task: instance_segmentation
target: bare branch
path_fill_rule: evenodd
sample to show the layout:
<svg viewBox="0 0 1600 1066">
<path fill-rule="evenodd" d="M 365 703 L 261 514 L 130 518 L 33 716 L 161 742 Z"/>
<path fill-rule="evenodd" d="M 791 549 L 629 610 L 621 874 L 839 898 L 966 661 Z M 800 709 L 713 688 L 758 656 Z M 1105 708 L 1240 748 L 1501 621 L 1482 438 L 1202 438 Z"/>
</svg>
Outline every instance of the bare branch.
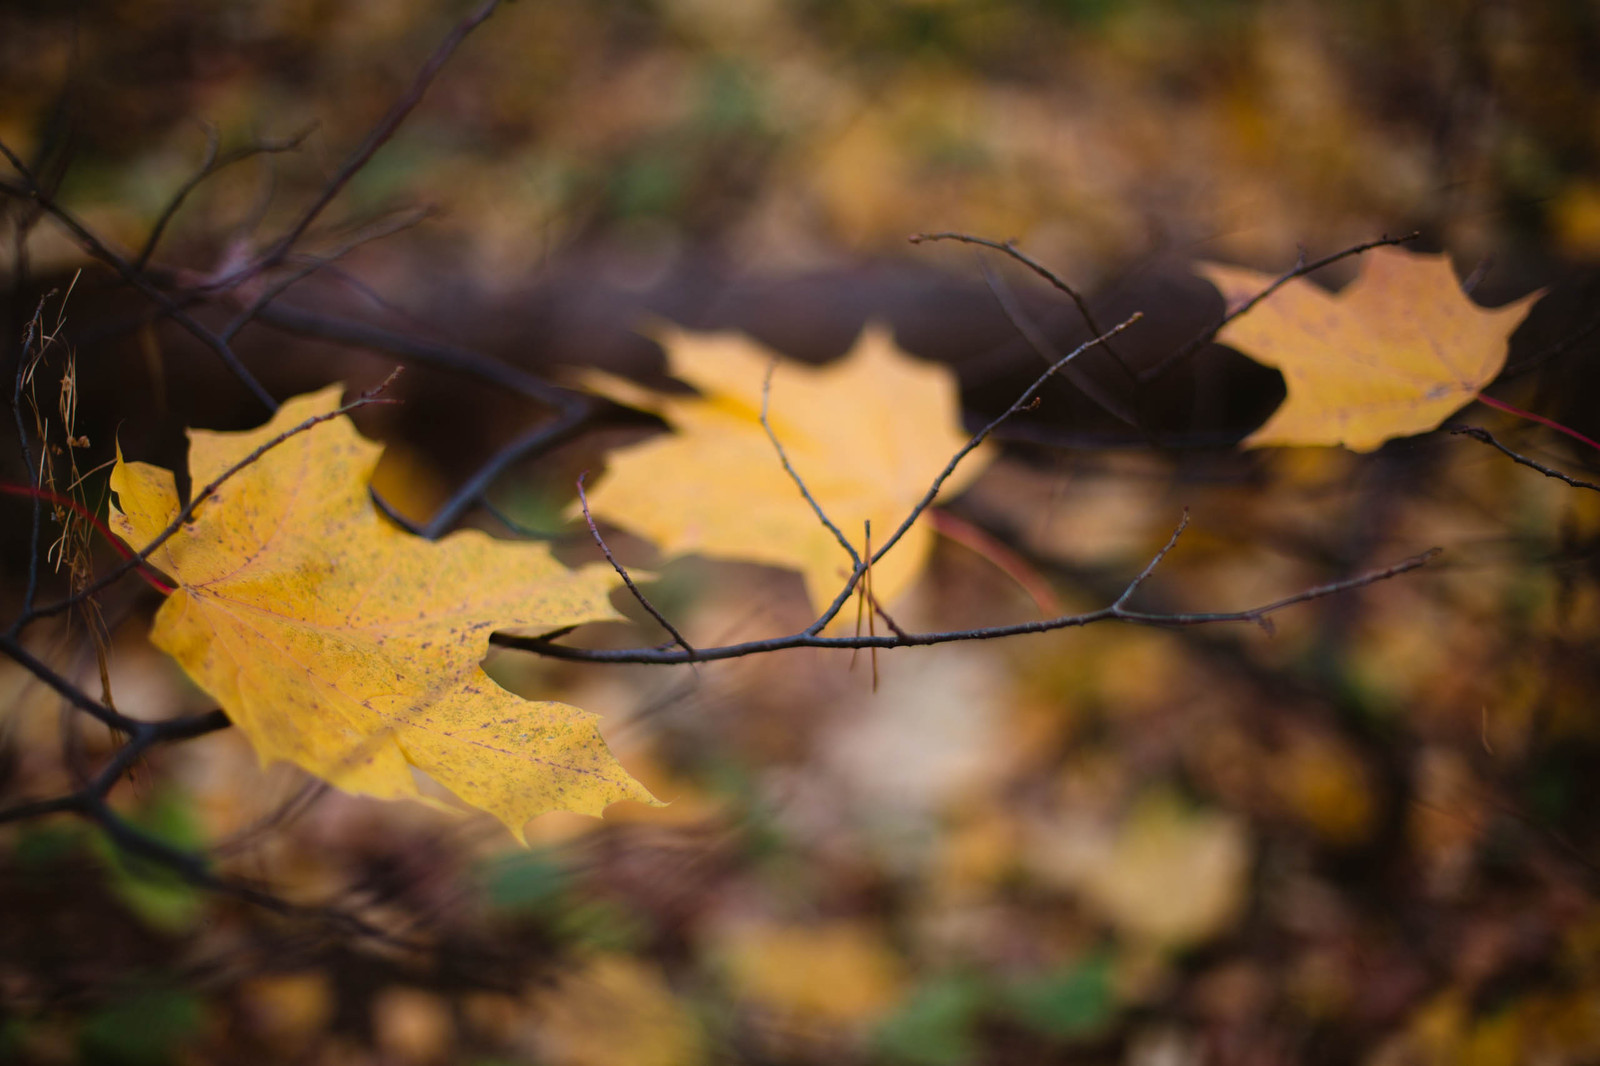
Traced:
<svg viewBox="0 0 1600 1066">
<path fill-rule="evenodd" d="M 890 648 L 997 639 L 1117 621 L 1152 627 L 1177 628 L 1240 622 L 1257 623 L 1288 607 L 1362 588 L 1422 567 L 1442 551 L 1437 547 L 1381 569 L 1367 571 L 1350 578 L 1317 586 L 1267 604 L 1238 611 L 1202 613 L 1158 613 L 1129 610 L 1122 604 L 1172 548 L 1176 534 L 1113 603 L 1099 610 L 1037 621 L 971 629 L 875 636 L 825 637 L 809 630 L 780 637 L 698 649 L 692 657 L 683 652 L 664 648 L 586 649 L 555 644 L 552 637 L 530 637 L 499 633 L 491 635 L 491 643 L 563 660 L 596 663 L 677 664 L 723 660 L 798 648 Z"/>
<path fill-rule="evenodd" d="M 1186 506 L 1182 512 L 1179 522 L 1163 548 L 1153 557 L 1140 574 L 1133 579 L 1115 601 L 1114 606 L 1120 609 L 1150 576 L 1176 545 L 1189 523 L 1189 512 Z"/>
<path fill-rule="evenodd" d="M 880 559 L 892 549 L 920 516 L 934 501 L 943 485 L 954 472 L 963 459 L 982 444 L 999 426 L 1021 411 L 1029 408 L 1046 382 L 1079 355 L 1127 329 L 1143 317 L 1142 313 L 1136 313 L 1106 332 L 1080 345 L 1071 352 L 1052 363 L 1008 408 L 977 432 L 952 457 L 921 499 L 874 556 L 874 561 Z"/>
<path fill-rule="evenodd" d="M 532 428 L 501 449 L 451 495 L 428 522 L 416 531 L 429 539 L 436 539 L 454 526 L 462 514 L 481 499 L 483 493 L 511 466 L 528 456 L 551 448 L 575 435 L 588 420 L 593 410 L 592 403 L 585 400 L 573 404 L 556 419 Z"/>
</svg>

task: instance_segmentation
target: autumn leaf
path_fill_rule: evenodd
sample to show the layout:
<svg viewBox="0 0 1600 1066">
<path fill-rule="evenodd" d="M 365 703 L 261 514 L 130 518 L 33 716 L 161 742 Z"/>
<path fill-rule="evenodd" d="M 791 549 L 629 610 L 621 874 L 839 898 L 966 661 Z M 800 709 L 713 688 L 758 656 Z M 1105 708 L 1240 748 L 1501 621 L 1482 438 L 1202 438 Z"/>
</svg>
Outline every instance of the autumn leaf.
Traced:
<svg viewBox="0 0 1600 1066">
<path fill-rule="evenodd" d="M 589 712 L 555 702 L 527 701 L 497 686 L 479 667 L 491 631 L 512 628 L 537 632 L 617 617 L 606 596 L 615 578 L 601 565 L 570 572 L 542 546 L 498 541 L 476 531 L 461 531 L 435 543 L 408 535 L 377 514 L 366 489 L 381 450 L 341 416 L 289 437 L 229 479 L 149 559 L 177 584 L 153 621 L 152 640 L 228 713 L 265 763 L 287 760 L 343 789 L 387 799 L 420 798 L 413 766 L 502 821 L 521 840 L 527 819 L 555 809 L 598 815 L 612 801 L 652 799 L 611 757 Z M 309 418 L 336 410 L 341 389 L 336 386 L 286 402 L 268 425 L 241 434 L 190 430 L 190 474 L 195 485 L 206 485 L 253 451 Z M 152 542 L 180 511 L 171 471 L 119 459 L 111 476 L 114 530 L 136 549 Z"/>
<path fill-rule="evenodd" d="M 832 602 L 850 573 L 850 559 L 803 499 L 761 426 L 763 384 L 776 356 L 746 336 L 734 333 L 695 334 L 669 327 L 656 336 L 667 352 L 670 373 L 698 390 L 695 396 L 660 395 L 604 374 L 589 374 L 587 384 L 620 402 L 659 414 L 676 432 L 612 454 L 604 480 L 589 495 L 592 512 L 651 539 L 668 555 L 695 554 L 757 562 L 800 571 L 814 606 Z M 797 473 L 834 524 L 862 551 L 866 521 L 870 521 L 875 549 L 900 525 L 967 437 L 961 428 L 957 388 L 946 370 L 905 356 L 882 327 L 868 326 L 846 357 L 825 367 L 811 367 L 779 359 L 770 379 L 769 423 Z M 933 530 L 919 522 L 873 569 L 873 590 L 879 602 L 890 602 L 916 578 L 931 551 Z M 977 476 L 990 454 L 981 448 L 944 484 L 944 493 L 958 493 Z"/>
<path fill-rule="evenodd" d="M 1419 254 L 1382 245 L 1366 253 L 1359 277 L 1335 295 L 1301 278 L 1289 282 L 1225 326 L 1216 339 L 1283 373 L 1287 398 L 1269 420 L 1242 442 L 1246 446 L 1343 444 L 1354 451 L 1371 451 L 1388 439 L 1430 431 L 1476 396 L 1504 367 L 1508 340 L 1542 291 L 1496 309 L 1477 306 L 1462 291 L 1447 256 Z M 1197 268 L 1234 308 L 1266 289 L 1276 279 L 1252 270 L 1204 263 Z"/>
</svg>

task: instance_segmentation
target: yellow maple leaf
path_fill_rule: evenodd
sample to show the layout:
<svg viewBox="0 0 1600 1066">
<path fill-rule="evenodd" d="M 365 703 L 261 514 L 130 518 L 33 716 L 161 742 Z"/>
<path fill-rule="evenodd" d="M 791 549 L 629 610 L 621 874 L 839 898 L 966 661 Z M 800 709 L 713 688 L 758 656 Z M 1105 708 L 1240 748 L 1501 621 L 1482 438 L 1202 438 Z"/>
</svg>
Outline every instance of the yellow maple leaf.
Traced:
<svg viewBox="0 0 1600 1066">
<path fill-rule="evenodd" d="M 757 562 L 800 571 L 814 606 L 832 602 L 850 573 L 850 560 L 831 532 L 821 524 L 783 467 L 760 421 L 764 382 L 776 356 L 753 340 L 738 333 L 697 334 L 668 327 L 656 335 L 667 352 L 669 372 L 699 391 L 695 396 L 660 395 L 607 375 L 591 373 L 585 381 L 606 396 L 658 414 L 677 432 L 611 454 L 606 476 L 589 496 L 592 512 L 651 539 L 668 555 L 692 553 Z M 913 360 L 897 348 L 885 328 L 869 325 L 846 356 L 831 365 L 812 367 L 780 359 L 772 373 L 768 420 L 792 465 L 829 518 L 861 553 L 870 519 L 874 551 L 896 530 L 968 436 L 961 428 L 957 388 L 946 369 Z M 873 569 L 872 588 L 879 602 L 888 603 L 918 575 L 931 549 L 933 531 L 919 521 Z M 981 448 L 958 467 L 941 492 L 953 495 L 972 481 L 990 456 Z"/>
<path fill-rule="evenodd" d="M 495 540 L 478 531 L 462 531 L 434 543 L 406 534 L 375 512 L 366 488 L 382 447 L 361 437 L 348 418 L 338 417 L 290 437 L 228 480 L 149 559 L 177 585 L 156 615 L 151 636 L 227 713 L 265 763 L 286 760 L 348 791 L 386 798 L 421 798 L 411 767 L 422 770 L 466 803 L 499 817 L 521 841 L 527 819 L 557 809 L 596 815 L 617 800 L 654 801 L 615 761 L 598 733 L 594 714 L 556 702 L 527 701 L 496 685 L 479 667 L 491 630 L 519 628 L 538 632 L 617 617 L 606 596 L 616 579 L 603 565 L 568 571 L 543 546 Z M 119 458 L 111 476 L 113 529 L 135 549 L 151 543 L 180 511 L 171 471 Z M 340 388 L 336 386 L 286 402 L 268 425 L 241 434 L 190 430 L 190 473 L 196 487 L 209 483 L 255 450 L 309 418 L 337 410 Z"/>
<path fill-rule="evenodd" d="M 1495 309 L 1480 308 L 1463 293 L 1447 256 L 1419 254 L 1383 245 L 1365 253 L 1359 277 L 1335 295 L 1302 278 L 1293 280 L 1226 325 L 1216 339 L 1283 373 L 1288 397 L 1270 419 L 1242 442 L 1246 446 L 1343 444 L 1354 451 L 1372 451 L 1388 439 L 1427 432 L 1474 398 L 1504 368 L 1508 340 L 1542 291 Z M 1266 289 L 1276 279 L 1254 271 L 1216 264 L 1201 264 L 1197 270 L 1220 290 L 1231 309 Z"/>
</svg>

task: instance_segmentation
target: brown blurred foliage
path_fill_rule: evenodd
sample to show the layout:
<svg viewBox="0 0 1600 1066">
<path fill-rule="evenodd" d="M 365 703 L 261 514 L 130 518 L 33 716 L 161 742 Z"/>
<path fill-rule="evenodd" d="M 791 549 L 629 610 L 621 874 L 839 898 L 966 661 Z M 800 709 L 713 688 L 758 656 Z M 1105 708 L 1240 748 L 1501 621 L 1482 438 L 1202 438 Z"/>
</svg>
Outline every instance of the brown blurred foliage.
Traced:
<svg viewBox="0 0 1600 1066">
<path fill-rule="evenodd" d="M 1584 1063 L 1600 1058 L 1600 734 L 1595 719 L 1599 502 L 1459 435 L 1429 434 L 1360 458 L 1337 450 L 1233 451 L 1277 400 L 1275 376 L 1216 346 L 1142 391 L 1103 358 L 1082 371 L 1142 411 L 1134 429 L 1067 384 L 1012 428 L 1006 457 L 955 508 L 1018 550 L 1075 607 L 1112 599 L 1190 507 L 1193 528 L 1144 592 L 1153 606 L 1239 608 L 1440 544 L 1446 554 L 1424 572 L 1284 614 L 1274 630 L 1105 628 L 883 655 L 880 692 L 840 657 L 802 652 L 673 670 L 579 666 L 495 653 L 489 668 L 506 686 L 600 710 L 618 755 L 672 807 L 535 823 L 537 847 L 517 852 L 492 826 L 319 792 L 223 733 L 154 753 L 112 797 L 140 825 L 310 905 L 332 902 L 393 934 L 391 942 L 213 896 L 119 854 L 98 832 L 65 818 L 0 828 L 0 1059 L 28 1062 L 735 1063 Z M 692 327 L 737 326 L 802 359 L 839 355 L 869 317 L 889 321 L 906 349 L 955 367 L 974 419 L 1007 404 L 1039 365 L 964 247 L 904 245 L 916 230 L 1013 238 L 1087 292 L 1103 320 L 1148 312 L 1122 353 L 1137 369 L 1181 347 L 1221 306 L 1183 264 L 1199 257 L 1273 269 L 1387 232 L 1450 251 L 1489 305 L 1548 285 L 1496 394 L 1595 436 L 1593 328 L 1600 241 L 1600 17 L 1590 3 L 997 0 L 521 0 L 496 12 L 312 235 L 330 249 L 367 223 L 422 204 L 431 217 L 310 277 L 283 302 L 480 350 L 541 373 L 590 364 L 660 382 L 659 352 L 635 331 L 656 314 Z M 301 150 L 240 163 L 195 191 L 156 261 L 205 279 L 282 226 L 393 101 L 463 7 L 415 0 L 215 3 L 88 0 L 0 9 L 0 133 L 104 236 L 133 249 L 204 152 L 207 122 L 225 148 L 311 129 Z M 86 271 L 61 312 L 74 355 L 85 471 L 114 449 L 173 466 L 185 424 L 235 428 L 260 421 L 247 393 L 205 352 L 100 272 Z M 379 479 L 402 510 L 422 515 L 531 417 L 523 400 L 437 370 L 415 369 L 367 430 L 400 442 Z M 6 804 L 67 789 L 115 745 L 19 670 L 0 671 L 0 789 Z M 689 561 L 663 567 L 651 594 L 695 643 L 788 631 L 804 612 L 793 575 Z M 208 707 L 143 640 L 150 599 L 122 586 L 104 599 L 117 706 L 142 717 Z M 1029 618 L 1030 604 L 987 560 L 948 542 L 902 617 L 908 623 L 971 625 Z M 490 495 L 508 518 L 555 529 L 577 473 L 651 427 L 614 413 L 587 436 L 512 469 Z M 252 326 L 238 348 L 278 397 L 339 378 L 363 386 L 387 373 L 386 357 Z M 47 223 L 26 242 L 31 277 L 6 290 L 8 346 L 44 291 L 63 288 L 84 256 Z M 999 283 L 1063 351 L 1087 334 L 1069 302 L 992 256 Z M 1583 476 L 1597 458 L 1559 435 L 1475 408 L 1464 415 L 1539 460 Z M 96 692 L 94 648 L 65 624 L 35 649 Z M 3 513 L 7 608 L 29 552 L 24 503 Z M 35 384 L 49 409 L 64 367 L 53 363 Z M 587 561 L 593 545 L 567 527 L 562 552 Z M 618 538 L 628 562 L 655 565 L 646 547 Z"/>
</svg>

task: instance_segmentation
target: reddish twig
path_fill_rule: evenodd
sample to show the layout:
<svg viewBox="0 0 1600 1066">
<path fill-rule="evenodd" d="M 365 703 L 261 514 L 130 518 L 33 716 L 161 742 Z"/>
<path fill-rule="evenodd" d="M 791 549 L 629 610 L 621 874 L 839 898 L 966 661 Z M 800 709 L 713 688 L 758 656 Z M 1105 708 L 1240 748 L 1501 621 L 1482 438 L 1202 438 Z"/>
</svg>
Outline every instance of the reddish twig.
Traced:
<svg viewBox="0 0 1600 1066">
<path fill-rule="evenodd" d="M 8 632 L 13 636 L 30 623 L 40 618 L 60 613 L 92 597 L 147 561 L 149 556 L 192 519 L 198 508 L 226 482 L 252 465 L 268 452 L 290 439 L 319 425 L 371 404 L 396 402 L 381 398 L 381 393 L 387 389 L 401 372 L 397 369 L 379 385 L 361 394 L 354 400 L 332 411 L 308 418 L 259 446 L 199 490 L 190 501 L 154 539 L 104 575 L 81 590 L 54 603 L 23 612 Z"/>
<path fill-rule="evenodd" d="M 92 525 L 124 560 L 135 561 L 135 553 L 122 542 L 103 521 L 80 502 L 72 497 L 46 489 L 0 482 L 0 493 L 39 499 L 68 508 Z M 139 576 L 164 595 L 172 593 L 173 589 L 160 580 L 158 572 L 141 561 L 137 561 Z"/>
</svg>

